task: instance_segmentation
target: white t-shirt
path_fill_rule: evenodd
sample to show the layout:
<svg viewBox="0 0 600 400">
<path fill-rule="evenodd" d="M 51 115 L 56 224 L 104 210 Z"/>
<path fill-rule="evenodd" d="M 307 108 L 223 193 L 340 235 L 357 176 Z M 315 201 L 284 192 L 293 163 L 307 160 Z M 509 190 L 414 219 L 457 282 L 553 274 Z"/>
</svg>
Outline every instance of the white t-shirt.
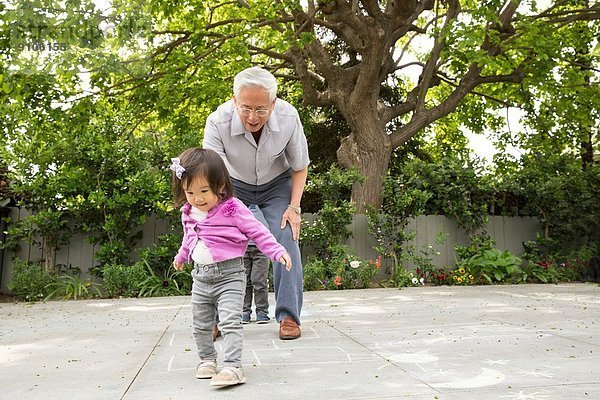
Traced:
<svg viewBox="0 0 600 400">
<path fill-rule="evenodd" d="M 191 258 L 195 263 L 200 264 L 210 264 L 214 263 L 213 258 L 208 248 L 204 242 L 199 238 L 195 247 L 192 252 Z M 190 210 L 190 216 L 197 221 L 201 221 L 205 219 L 208 213 L 201 210 L 197 208 L 192 206 Z"/>
</svg>

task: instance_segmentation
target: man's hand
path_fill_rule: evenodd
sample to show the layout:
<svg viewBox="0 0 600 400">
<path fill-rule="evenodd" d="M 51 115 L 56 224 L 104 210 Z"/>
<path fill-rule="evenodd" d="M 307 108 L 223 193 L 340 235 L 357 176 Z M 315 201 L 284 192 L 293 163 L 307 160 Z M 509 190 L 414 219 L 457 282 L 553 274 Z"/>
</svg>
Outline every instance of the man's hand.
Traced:
<svg viewBox="0 0 600 400">
<path fill-rule="evenodd" d="M 286 224 L 289 223 L 292 230 L 294 240 L 299 240 L 300 231 L 301 225 L 301 215 L 289 208 L 283 213 L 281 224 L 281 229 L 285 229 Z"/>
</svg>

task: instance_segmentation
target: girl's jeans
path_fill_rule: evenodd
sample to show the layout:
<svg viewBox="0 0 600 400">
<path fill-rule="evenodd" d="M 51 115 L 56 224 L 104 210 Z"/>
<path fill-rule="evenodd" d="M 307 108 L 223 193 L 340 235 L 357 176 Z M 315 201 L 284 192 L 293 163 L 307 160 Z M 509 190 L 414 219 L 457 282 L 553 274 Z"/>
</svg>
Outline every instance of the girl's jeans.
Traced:
<svg viewBox="0 0 600 400">
<path fill-rule="evenodd" d="M 199 356 L 201 361 L 217 360 L 217 352 L 212 340 L 212 333 L 216 309 L 219 319 L 218 329 L 222 332 L 224 353 L 222 366 L 241 367 L 243 339 L 243 331 L 241 318 L 246 282 L 246 277 L 242 257 L 205 265 L 196 264 L 192 272 L 193 283 L 192 290 L 192 318 L 193 332 Z"/>
</svg>

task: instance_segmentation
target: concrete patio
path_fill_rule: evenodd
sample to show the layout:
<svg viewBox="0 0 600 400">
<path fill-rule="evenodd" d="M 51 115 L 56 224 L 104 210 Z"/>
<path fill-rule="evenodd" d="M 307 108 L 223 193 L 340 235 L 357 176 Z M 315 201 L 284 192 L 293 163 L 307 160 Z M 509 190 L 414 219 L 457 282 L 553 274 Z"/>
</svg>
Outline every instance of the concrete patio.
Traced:
<svg viewBox="0 0 600 400">
<path fill-rule="evenodd" d="M 194 379 L 197 357 L 192 336 L 189 297 L 99 300 L 37 303 L 0 303 L 0 399 L 201 399 L 254 400 L 270 398 L 305 399 L 600 399 L 600 286 L 593 284 L 563 284 L 460 287 L 435 287 L 305 292 L 302 339 L 291 341 L 278 340 L 276 323 L 245 325 L 244 367 L 248 383 L 231 388 L 215 389 L 208 386 L 208 381 Z"/>
</svg>

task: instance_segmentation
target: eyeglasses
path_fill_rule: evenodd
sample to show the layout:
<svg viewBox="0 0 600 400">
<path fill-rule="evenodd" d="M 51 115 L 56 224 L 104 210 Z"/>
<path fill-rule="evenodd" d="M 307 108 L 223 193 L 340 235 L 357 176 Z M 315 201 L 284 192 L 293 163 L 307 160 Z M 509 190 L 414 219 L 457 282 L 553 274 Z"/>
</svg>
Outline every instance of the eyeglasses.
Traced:
<svg viewBox="0 0 600 400">
<path fill-rule="evenodd" d="M 268 109 L 261 108 L 254 110 L 248 107 L 238 107 L 238 109 L 241 115 L 246 116 L 250 116 L 253 112 L 256 116 L 261 117 L 265 117 L 269 114 L 270 110 Z"/>
</svg>

